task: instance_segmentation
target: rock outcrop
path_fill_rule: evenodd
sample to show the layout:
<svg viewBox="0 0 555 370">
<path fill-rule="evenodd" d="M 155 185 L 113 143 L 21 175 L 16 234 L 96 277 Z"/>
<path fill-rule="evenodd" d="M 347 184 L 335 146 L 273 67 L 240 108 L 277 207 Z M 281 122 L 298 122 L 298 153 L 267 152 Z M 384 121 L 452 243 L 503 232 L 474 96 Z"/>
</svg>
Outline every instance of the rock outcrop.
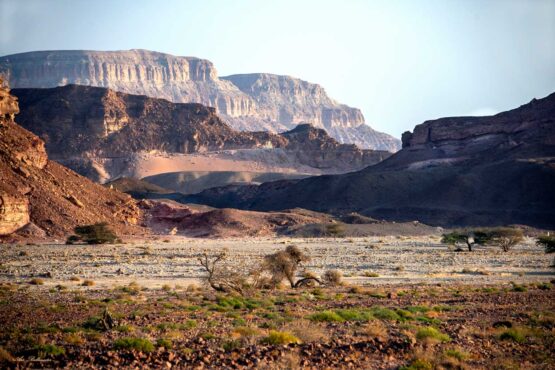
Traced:
<svg viewBox="0 0 555 370">
<path fill-rule="evenodd" d="M 4 235 L 8 235 L 16 231 L 29 223 L 30 221 L 29 203 L 26 197 L 21 195 L 19 196 L 12 196 L 6 193 L 0 193 L 0 236 Z"/>
<path fill-rule="evenodd" d="M 379 149 L 394 152 L 400 149 L 399 141 L 391 136 L 376 131 L 366 124 L 364 117 L 360 110 L 337 102 L 329 97 L 323 88 L 319 85 L 288 76 L 270 74 L 266 73 L 254 73 L 225 76 L 221 78 L 230 81 L 246 94 L 255 100 L 257 104 L 257 120 L 249 120 L 231 119 L 237 127 L 244 130 L 249 130 L 255 124 L 257 129 L 264 129 L 273 128 L 275 132 L 290 130 L 300 123 L 309 123 L 318 128 L 324 129 L 333 137 L 342 143 L 351 143 L 363 148 Z"/>
<path fill-rule="evenodd" d="M 137 226 L 142 214 L 134 202 L 128 195 L 104 188 L 78 175 L 72 171 L 48 159 L 43 141 L 33 134 L 13 122 L 13 116 L 18 110 L 17 101 L 3 85 L 0 91 L 1 100 L 0 110 L 0 235 L 11 234 L 20 228 L 32 222 L 33 235 L 38 235 L 44 232 L 48 237 L 61 236 L 72 231 L 76 225 L 106 221 L 111 224 L 116 231 L 123 234 L 142 233 L 143 229 Z"/>
<path fill-rule="evenodd" d="M 179 103 L 198 103 L 215 108 L 222 118 L 234 128 L 247 131 L 267 131 L 275 133 L 291 129 L 300 123 L 307 122 L 324 129 L 341 143 L 353 143 L 363 148 L 396 151 L 400 145 L 398 140 L 388 135 L 374 131 L 364 123 L 364 118 L 360 110 L 340 104 L 329 98 L 322 87 L 295 78 L 265 74 L 236 75 L 219 78 L 211 61 L 190 57 L 181 57 L 144 50 L 134 50 L 109 52 L 76 50 L 72 51 L 44 51 L 24 53 L 0 57 L 0 73 L 6 74 L 13 88 L 48 88 L 72 84 L 106 87 L 116 91 L 165 99 Z"/>
<path fill-rule="evenodd" d="M 555 93 L 545 98 L 534 100 L 520 108 L 488 117 L 456 117 L 429 121 L 417 126 L 414 131 L 403 135 L 403 149 L 379 164 L 349 174 L 313 177 L 300 180 L 263 184 L 259 186 L 231 186 L 206 190 L 196 195 L 186 197 L 182 200 L 218 207 L 229 207 L 256 210 L 277 210 L 298 207 L 341 214 L 355 212 L 371 217 L 396 221 L 418 220 L 427 224 L 441 226 L 522 224 L 546 228 L 555 228 L 555 126 Z"/>
<path fill-rule="evenodd" d="M 150 153 L 197 154 L 238 150 L 280 150 L 276 155 L 286 156 L 298 165 L 308 166 L 324 171 L 339 171 L 343 172 L 357 170 L 376 163 L 388 157 L 390 153 L 383 151 L 363 150 L 353 145 L 340 144 L 323 130 L 314 128 L 309 125 L 302 125 L 291 131 L 279 135 L 266 132 L 243 132 L 234 130 L 221 120 L 214 109 L 198 104 L 173 103 L 166 100 L 122 93 L 103 88 L 75 85 L 48 89 L 14 89 L 13 93 L 19 98 L 22 111 L 18 118 L 21 125 L 44 139 L 50 157 L 97 181 L 106 181 L 123 175 L 136 154 L 143 153 L 147 157 Z M 122 165 L 114 166 L 115 161 Z"/>
</svg>

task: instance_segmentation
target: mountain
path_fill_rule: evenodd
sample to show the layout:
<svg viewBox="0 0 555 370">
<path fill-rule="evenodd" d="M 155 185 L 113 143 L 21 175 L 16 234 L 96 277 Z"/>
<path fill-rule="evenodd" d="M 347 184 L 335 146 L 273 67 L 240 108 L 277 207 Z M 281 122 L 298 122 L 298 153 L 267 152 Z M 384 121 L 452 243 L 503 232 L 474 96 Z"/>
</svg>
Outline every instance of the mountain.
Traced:
<svg viewBox="0 0 555 370">
<path fill-rule="evenodd" d="M 116 91 L 165 99 L 178 103 L 198 103 L 213 107 L 223 120 L 234 128 L 247 131 L 257 131 L 262 130 L 275 133 L 291 129 L 300 123 L 311 123 L 316 127 L 325 129 L 341 143 L 352 143 L 364 148 L 395 151 L 401 146 L 399 140 L 374 130 L 364 123 L 364 118 L 360 110 L 340 104 L 329 98 L 322 87 L 292 77 L 263 74 L 235 75 L 219 78 L 216 70 L 210 61 L 191 57 L 182 57 L 145 50 L 111 51 L 94 51 L 75 50 L 71 51 L 40 51 L 17 54 L 0 57 L 0 73 L 5 74 L 13 88 L 49 88 L 71 84 L 105 87 Z"/>
<path fill-rule="evenodd" d="M 403 134 L 403 149 L 379 164 L 348 174 L 313 177 L 301 180 L 272 182 L 254 186 L 232 186 L 209 189 L 198 194 L 187 197 L 183 200 L 218 207 L 228 207 L 257 210 L 275 210 L 297 207 L 342 214 L 352 212 L 380 219 L 400 221 L 418 220 L 427 224 L 440 226 L 521 224 L 549 228 L 555 227 L 555 125 L 555 93 L 545 98 L 533 101 L 516 109 L 487 117 L 454 117 L 428 121 L 415 127 L 414 131 Z"/>
<path fill-rule="evenodd" d="M 103 182 L 120 177 L 131 177 L 140 178 L 166 172 L 244 170 L 241 166 L 247 164 L 258 172 L 335 173 L 357 170 L 376 163 L 388 157 L 391 153 L 383 151 L 363 150 L 354 145 L 340 144 L 323 130 L 305 124 L 279 135 L 266 132 L 243 132 L 234 130 L 221 120 L 214 109 L 195 103 L 173 103 L 166 100 L 118 92 L 105 88 L 75 85 L 47 89 L 15 89 L 11 92 L 18 97 L 22 111 L 18 118 L 21 125 L 41 137 L 51 158 L 96 181 Z"/>
<path fill-rule="evenodd" d="M 143 233 L 144 230 L 137 225 L 142 216 L 134 201 L 128 195 L 102 187 L 79 175 L 55 162 L 49 160 L 45 150 L 44 142 L 36 136 L 15 123 L 14 118 L 19 111 L 17 100 L 0 80 L 0 235 L 9 235 L 23 228 L 27 232 L 32 231 L 35 235 L 55 237 L 71 232 L 75 226 L 107 221 L 118 233 L 125 234 Z"/>
<path fill-rule="evenodd" d="M 321 86 L 291 77 L 264 73 L 223 76 L 222 79 L 230 81 L 257 103 L 257 117 L 253 120 L 246 118 L 230 118 L 236 127 L 247 131 L 253 126 L 266 131 L 269 126 L 280 132 L 291 129 L 297 124 L 307 122 L 317 127 L 325 129 L 330 135 L 342 143 L 351 143 L 363 148 L 371 148 L 387 150 L 393 152 L 401 149 L 398 140 L 390 136 L 374 130 L 369 126 L 365 124 L 364 116 L 360 110 L 337 102 L 329 97 Z"/>
</svg>

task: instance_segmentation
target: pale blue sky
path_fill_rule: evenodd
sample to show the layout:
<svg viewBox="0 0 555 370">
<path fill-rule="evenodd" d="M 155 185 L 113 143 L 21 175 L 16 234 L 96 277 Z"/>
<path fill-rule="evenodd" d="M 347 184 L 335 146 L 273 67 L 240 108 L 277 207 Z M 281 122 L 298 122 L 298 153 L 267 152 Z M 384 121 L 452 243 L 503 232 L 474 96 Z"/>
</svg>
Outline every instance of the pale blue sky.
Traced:
<svg viewBox="0 0 555 370">
<path fill-rule="evenodd" d="M 265 72 L 290 75 L 323 85 L 331 96 L 341 102 L 362 109 L 368 123 L 375 128 L 397 136 L 425 120 L 445 116 L 489 113 L 508 109 L 555 91 L 555 0 L 481 0 L 403 1 L 335 0 L 245 0 L 151 1 L 129 0 L 0 0 L 0 55 L 37 50 L 73 49 L 112 50 L 140 48 L 187 56 L 195 56 L 212 60 L 221 75 L 238 73 Z"/>
</svg>

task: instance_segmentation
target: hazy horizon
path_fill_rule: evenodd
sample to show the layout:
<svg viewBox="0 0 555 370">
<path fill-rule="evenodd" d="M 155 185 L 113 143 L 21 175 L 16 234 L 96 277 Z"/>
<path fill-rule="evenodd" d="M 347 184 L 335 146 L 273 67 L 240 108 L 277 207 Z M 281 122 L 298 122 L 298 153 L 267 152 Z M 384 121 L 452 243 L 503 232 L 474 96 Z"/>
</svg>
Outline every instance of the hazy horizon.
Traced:
<svg viewBox="0 0 555 370">
<path fill-rule="evenodd" d="M 169 1 L 158 3 L 145 1 L 91 2 L 35 0 L 21 1 L 1 0 L 0 55 L 42 50 L 116 50 L 145 49 L 177 55 L 198 57 L 213 62 L 220 76 L 247 73 L 270 73 L 288 75 L 322 85 L 331 97 L 342 103 L 362 109 L 368 125 L 399 138 L 403 132 L 426 120 L 447 116 L 486 115 L 518 107 L 535 97 L 542 98 L 555 90 L 555 1 L 377 1 L 349 1 L 340 3 L 331 1 L 306 1 L 301 4 L 291 1 L 269 2 L 239 1 L 232 4 L 213 1 Z"/>
</svg>

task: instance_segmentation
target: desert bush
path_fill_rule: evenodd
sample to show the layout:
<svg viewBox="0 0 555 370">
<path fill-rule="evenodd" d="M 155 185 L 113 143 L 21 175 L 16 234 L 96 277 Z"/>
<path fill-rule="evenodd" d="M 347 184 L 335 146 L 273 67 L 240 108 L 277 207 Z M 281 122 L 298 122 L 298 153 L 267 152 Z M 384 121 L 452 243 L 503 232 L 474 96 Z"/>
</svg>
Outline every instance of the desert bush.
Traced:
<svg viewBox="0 0 555 370">
<path fill-rule="evenodd" d="M 555 236 L 546 235 L 542 235 L 537 238 L 536 244 L 545 248 L 545 253 L 555 253 Z"/>
<path fill-rule="evenodd" d="M 328 236 L 337 237 L 341 237 L 345 236 L 345 229 L 343 225 L 339 223 L 331 223 L 333 224 L 326 225 L 326 233 Z"/>
<path fill-rule="evenodd" d="M 89 244 L 99 244 L 114 243 L 118 241 L 117 235 L 109 228 L 107 223 L 95 223 L 97 224 L 78 226 L 74 228 L 75 235 L 71 235 L 66 239 L 66 244 L 73 244 L 77 242 L 83 242 Z"/>
<path fill-rule="evenodd" d="M 310 260 L 309 256 L 305 255 L 297 246 L 289 245 L 283 250 L 267 256 L 265 258 L 263 269 L 269 272 L 273 286 L 277 286 L 285 279 L 289 282 L 291 287 L 295 288 L 306 285 L 310 282 L 315 282 L 320 283 L 320 280 L 314 276 L 306 276 L 298 280 L 296 278 L 296 274 L 302 263 Z"/>
<path fill-rule="evenodd" d="M 225 263 L 228 257 L 228 250 L 224 248 L 221 252 L 210 256 L 206 253 L 199 255 L 199 263 L 206 272 L 205 281 L 210 287 L 219 292 L 230 293 L 236 293 L 242 295 L 249 293 L 253 289 L 259 287 L 260 268 L 250 268 L 247 266 L 237 266 L 233 269 Z"/>
<path fill-rule="evenodd" d="M 297 344 L 300 344 L 301 342 L 296 336 L 289 332 L 285 332 L 275 331 L 272 330 L 267 337 L 263 338 L 262 341 L 263 344 L 276 345 Z"/>
<path fill-rule="evenodd" d="M 51 344 L 40 344 L 33 347 L 37 354 L 37 357 L 41 358 L 50 357 L 54 357 L 62 355 L 66 354 L 65 353 L 65 349 L 61 347 Z"/>
<path fill-rule="evenodd" d="M 333 311 L 324 311 L 322 312 L 316 313 L 309 316 L 308 317 L 309 320 L 319 322 L 342 322 L 346 320 L 337 313 Z"/>
<path fill-rule="evenodd" d="M 450 341 L 450 337 L 446 334 L 440 332 L 440 331 L 433 327 L 424 327 L 420 329 L 419 329 L 416 334 L 416 338 L 419 340 L 428 340 L 430 339 L 435 340 L 441 342 L 448 342 Z"/>
<path fill-rule="evenodd" d="M 118 350 L 123 349 L 132 349 L 146 353 L 150 352 L 154 350 L 154 345 L 148 339 L 132 337 L 128 337 L 119 339 L 114 342 L 114 348 Z"/>
<path fill-rule="evenodd" d="M 342 282 L 343 275 L 341 271 L 337 270 L 328 270 L 323 274 L 322 279 L 325 285 L 332 286 L 337 286 L 341 284 Z"/>
<path fill-rule="evenodd" d="M 29 281 L 29 284 L 34 285 L 42 285 L 44 284 L 44 280 L 40 278 L 34 278 Z"/>
</svg>

